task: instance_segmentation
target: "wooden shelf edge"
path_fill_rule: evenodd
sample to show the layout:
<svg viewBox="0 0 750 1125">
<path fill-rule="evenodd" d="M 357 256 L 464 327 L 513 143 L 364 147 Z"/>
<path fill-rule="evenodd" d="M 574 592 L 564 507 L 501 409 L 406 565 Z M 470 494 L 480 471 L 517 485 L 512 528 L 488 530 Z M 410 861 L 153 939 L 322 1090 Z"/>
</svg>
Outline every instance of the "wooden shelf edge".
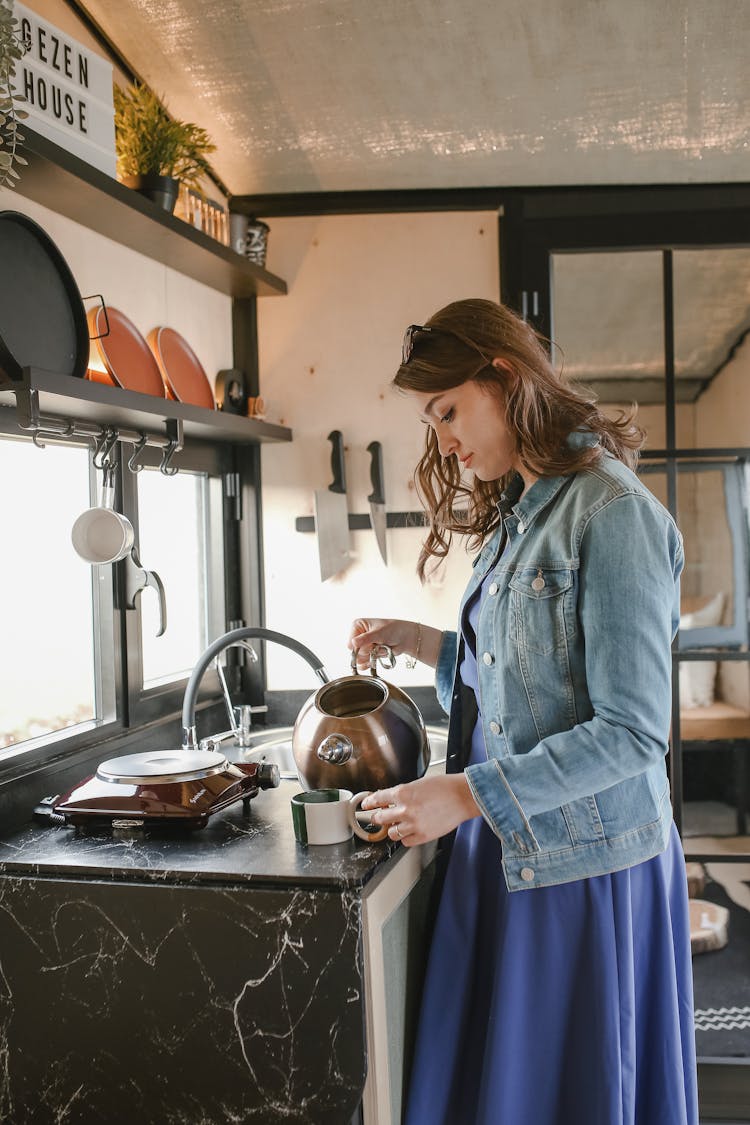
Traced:
<svg viewBox="0 0 750 1125">
<path fill-rule="evenodd" d="M 81 421 L 151 433 L 160 432 L 169 419 L 178 419 L 183 422 L 185 437 L 203 441 L 253 445 L 268 442 L 288 442 L 292 440 L 292 431 L 287 427 L 252 418 L 215 411 L 192 405 L 126 390 L 34 368 L 26 368 L 22 381 L 9 380 L 0 372 L 0 402 L 7 402 L 21 394 L 37 393 L 39 414 L 43 417 L 63 418 L 68 421 Z"/>
<path fill-rule="evenodd" d="M 46 138 L 25 127 L 22 153 L 29 162 L 16 186 L 16 192 L 119 243 L 232 297 L 277 296 L 288 292 L 284 280 L 243 258 L 231 249 L 160 208 L 149 200 Z"/>
</svg>

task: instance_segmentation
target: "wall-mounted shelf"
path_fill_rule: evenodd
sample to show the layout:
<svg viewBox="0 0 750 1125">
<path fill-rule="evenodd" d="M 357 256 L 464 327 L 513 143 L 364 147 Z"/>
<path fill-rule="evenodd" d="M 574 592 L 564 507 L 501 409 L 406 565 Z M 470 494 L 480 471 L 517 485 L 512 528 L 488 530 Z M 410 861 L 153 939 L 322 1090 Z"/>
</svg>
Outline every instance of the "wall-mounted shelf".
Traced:
<svg viewBox="0 0 750 1125">
<path fill-rule="evenodd" d="M 15 189 L 18 193 L 107 237 L 234 298 L 280 295 L 287 293 L 286 283 L 274 274 L 249 262 L 234 251 L 160 208 L 152 202 L 24 125 L 22 153 L 28 162 Z"/>
<path fill-rule="evenodd" d="M 228 414 L 174 401 L 34 368 L 25 368 L 23 379 L 19 381 L 7 380 L 0 372 L 0 405 L 17 403 L 19 414 L 25 422 L 32 409 L 40 415 L 146 433 L 161 433 L 169 420 L 181 421 L 186 439 L 239 444 L 258 444 L 264 442 L 287 442 L 292 440 L 292 432 L 289 428 L 257 419 Z"/>
</svg>

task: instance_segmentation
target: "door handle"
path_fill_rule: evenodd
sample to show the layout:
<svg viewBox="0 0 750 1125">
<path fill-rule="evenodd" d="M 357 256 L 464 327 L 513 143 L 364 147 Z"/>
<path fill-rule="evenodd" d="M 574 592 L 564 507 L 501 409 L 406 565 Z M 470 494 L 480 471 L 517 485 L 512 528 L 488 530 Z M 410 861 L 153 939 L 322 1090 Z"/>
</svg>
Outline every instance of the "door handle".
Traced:
<svg viewBox="0 0 750 1125">
<path fill-rule="evenodd" d="M 159 611 L 159 628 L 155 636 L 163 636 L 167 626 L 167 612 L 165 591 L 163 583 L 157 572 L 144 568 L 140 562 L 136 547 L 133 547 L 127 559 L 126 566 L 126 607 L 131 610 L 136 608 L 136 596 L 149 586 L 157 592 Z"/>
</svg>

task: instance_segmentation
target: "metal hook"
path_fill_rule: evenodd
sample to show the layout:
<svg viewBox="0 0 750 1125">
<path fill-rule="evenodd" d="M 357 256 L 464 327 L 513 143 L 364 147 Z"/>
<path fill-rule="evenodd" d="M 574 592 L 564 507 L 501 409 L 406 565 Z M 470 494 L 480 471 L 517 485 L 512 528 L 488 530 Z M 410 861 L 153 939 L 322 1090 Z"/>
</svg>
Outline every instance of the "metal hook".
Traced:
<svg viewBox="0 0 750 1125">
<path fill-rule="evenodd" d="M 173 476 L 179 471 L 177 466 L 171 466 L 170 462 L 175 454 L 179 452 L 183 449 L 184 439 L 184 429 L 182 419 L 169 419 L 167 422 L 167 434 L 169 438 L 169 444 L 165 449 L 160 467 L 160 471 L 167 476 Z"/>
<path fill-rule="evenodd" d="M 141 472 L 145 465 L 136 463 L 142 451 L 148 443 L 148 435 L 142 434 L 140 438 L 134 445 L 134 450 L 127 463 L 128 469 L 135 473 Z"/>
<path fill-rule="evenodd" d="M 37 448 L 42 449 L 46 448 L 45 442 L 40 439 L 52 439 L 70 436 L 74 434 L 74 427 L 73 423 L 67 422 L 61 429 L 57 430 L 45 429 L 40 427 L 35 429 L 32 434 L 32 442 Z"/>
<path fill-rule="evenodd" d="M 114 492 L 115 484 L 115 477 L 116 463 L 107 461 L 102 467 L 103 476 L 102 481 L 102 507 L 107 506 L 104 501 L 107 489 L 112 489 Z"/>
<path fill-rule="evenodd" d="M 117 430 L 107 428 L 103 432 L 97 440 L 92 459 L 93 464 L 96 469 L 104 469 L 110 454 L 118 439 L 118 434 Z"/>
<path fill-rule="evenodd" d="M 174 441 L 170 441 L 169 445 L 165 448 L 160 467 L 160 471 L 166 476 L 171 476 L 176 475 L 179 470 L 177 466 L 170 465 L 170 461 L 179 448 L 178 443 Z"/>
</svg>

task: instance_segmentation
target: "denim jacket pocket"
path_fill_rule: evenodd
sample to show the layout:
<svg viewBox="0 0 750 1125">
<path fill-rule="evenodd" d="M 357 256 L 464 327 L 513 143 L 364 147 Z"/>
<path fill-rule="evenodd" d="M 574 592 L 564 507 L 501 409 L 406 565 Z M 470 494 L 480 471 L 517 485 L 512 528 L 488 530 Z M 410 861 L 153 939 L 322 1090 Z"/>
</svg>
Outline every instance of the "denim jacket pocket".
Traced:
<svg viewBox="0 0 750 1125">
<path fill-rule="evenodd" d="M 508 584 L 511 590 L 510 609 L 510 632 L 512 640 L 521 648 L 544 655 L 566 646 L 567 640 L 577 632 L 575 608 L 575 568 L 543 565 L 530 565 L 515 573 Z"/>
</svg>

